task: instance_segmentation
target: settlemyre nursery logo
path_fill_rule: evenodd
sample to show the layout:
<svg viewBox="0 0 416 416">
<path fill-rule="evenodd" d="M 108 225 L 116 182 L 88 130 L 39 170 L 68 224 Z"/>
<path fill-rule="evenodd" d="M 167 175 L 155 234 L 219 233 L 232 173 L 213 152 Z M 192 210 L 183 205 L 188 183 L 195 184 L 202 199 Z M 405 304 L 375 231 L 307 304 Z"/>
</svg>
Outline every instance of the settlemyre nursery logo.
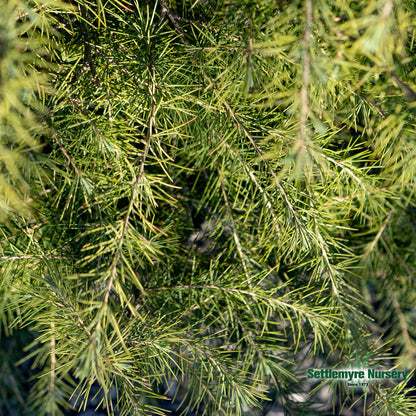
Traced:
<svg viewBox="0 0 416 416">
<path fill-rule="evenodd" d="M 367 362 L 369 357 L 368 353 L 362 365 L 357 353 L 357 364 L 354 366 L 350 361 L 351 369 L 337 369 L 326 368 L 316 369 L 311 369 L 307 370 L 307 379 L 322 380 L 326 379 L 343 381 L 348 387 L 353 388 L 357 387 L 365 389 L 368 388 L 370 382 L 389 380 L 402 380 L 406 379 L 410 371 L 396 370 L 384 370 L 375 368 L 367 367 Z"/>
</svg>

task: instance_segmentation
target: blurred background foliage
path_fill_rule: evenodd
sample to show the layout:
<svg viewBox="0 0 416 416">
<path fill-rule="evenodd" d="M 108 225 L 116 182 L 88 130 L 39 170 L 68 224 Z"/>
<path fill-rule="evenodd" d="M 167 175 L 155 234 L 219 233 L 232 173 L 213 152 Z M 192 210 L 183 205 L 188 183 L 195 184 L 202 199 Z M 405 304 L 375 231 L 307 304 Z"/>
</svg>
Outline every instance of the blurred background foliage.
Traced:
<svg viewBox="0 0 416 416">
<path fill-rule="evenodd" d="M 416 349 L 415 268 L 416 211 L 415 206 L 415 27 L 416 7 L 413 1 L 237 0 L 151 1 L 119 0 L 41 1 L 1 0 L 0 25 L 0 232 L 1 412 L 5 414 L 68 415 L 91 406 L 111 415 L 162 415 L 169 411 L 185 415 L 266 415 L 271 408 L 298 415 L 334 414 L 413 415 L 416 407 L 411 380 L 374 383 L 365 391 L 349 391 L 341 382 L 316 385 L 305 380 L 308 367 L 346 367 L 358 361 L 370 367 L 414 369 Z"/>
</svg>

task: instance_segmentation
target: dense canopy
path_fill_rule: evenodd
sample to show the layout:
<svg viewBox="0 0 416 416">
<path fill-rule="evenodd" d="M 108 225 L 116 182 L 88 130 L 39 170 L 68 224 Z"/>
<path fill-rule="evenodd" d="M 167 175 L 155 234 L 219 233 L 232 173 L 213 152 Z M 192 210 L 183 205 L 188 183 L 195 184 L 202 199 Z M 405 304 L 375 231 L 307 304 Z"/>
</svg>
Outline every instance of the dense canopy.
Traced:
<svg viewBox="0 0 416 416">
<path fill-rule="evenodd" d="M 365 367 L 387 370 L 412 370 L 416 360 L 416 202 L 415 189 L 416 161 L 416 2 L 409 0 L 192 0 L 84 0 L 63 2 L 48 0 L 2 0 L 0 18 L 0 309 L 1 340 L 0 414 L 60 415 L 89 406 L 97 390 L 96 406 L 111 415 L 163 415 L 167 408 L 181 415 L 267 415 L 267 409 L 278 406 L 291 415 L 344 414 L 413 415 L 416 409 L 410 378 L 373 382 L 366 388 L 352 389 L 337 380 L 309 381 L 307 369 Z"/>
</svg>

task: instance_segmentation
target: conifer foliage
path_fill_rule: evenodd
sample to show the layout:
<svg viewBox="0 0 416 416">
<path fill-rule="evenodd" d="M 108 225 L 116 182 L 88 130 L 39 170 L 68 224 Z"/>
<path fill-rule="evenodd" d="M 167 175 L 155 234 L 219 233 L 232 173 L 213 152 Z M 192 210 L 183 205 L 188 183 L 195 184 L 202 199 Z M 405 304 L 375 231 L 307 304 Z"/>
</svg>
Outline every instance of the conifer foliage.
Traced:
<svg viewBox="0 0 416 416">
<path fill-rule="evenodd" d="M 283 406 L 287 414 L 306 415 L 324 414 L 312 399 L 302 401 L 297 394 L 323 386 L 306 386 L 306 370 L 316 365 L 343 368 L 358 360 L 374 367 L 412 369 L 415 363 L 416 185 L 415 85 L 416 6 L 412 0 L 261 0 L 147 0 L 84 0 L 63 2 L 40 0 L 2 0 L 0 18 L 0 309 L 2 345 L 2 410 L 14 403 L 20 414 L 57 415 L 86 406 L 95 385 L 100 389 L 99 406 L 111 415 L 163 415 L 166 406 L 183 415 L 256 415 L 269 402 Z M 364 391 L 347 390 L 338 382 L 330 382 L 330 414 L 341 414 L 349 406 L 371 415 L 412 415 L 416 409 L 409 378 L 392 383 L 373 383 Z M 26 349 L 19 366 L 14 367 L 15 345 Z"/>
</svg>

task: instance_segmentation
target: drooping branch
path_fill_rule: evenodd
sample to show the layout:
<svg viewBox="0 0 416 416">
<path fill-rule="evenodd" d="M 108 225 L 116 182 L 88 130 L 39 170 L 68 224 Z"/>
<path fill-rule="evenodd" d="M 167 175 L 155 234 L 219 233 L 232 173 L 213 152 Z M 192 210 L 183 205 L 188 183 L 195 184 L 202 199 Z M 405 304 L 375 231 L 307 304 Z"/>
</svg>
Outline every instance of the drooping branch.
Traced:
<svg viewBox="0 0 416 416">
<path fill-rule="evenodd" d="M 305 150 L 308 137 L 307 136 L 307 123 L 309 111 L 308 96 L 308 91 L 311 66 L 311 56 L 310 52 L 311 42 L 312 9 L 312 0 L 306 0 L 305 5 L 305 27 L 303 35 L 303 60 L 302 83 L 302 87 L 300 91 L 300 117 L 299 138 L 297 144 L 297 150 L 300 162 L 302 160 L 302 156 Z"/>
<path fill-rule="evenodd" d="M 232 214 L 224 184 L 222 177 L 221 171 L 218 169 L 218 170 L 221 186 L 222 191 L 227 212 L 228 217 L 229 217 L 231 222 L 233 235 L 242 264 L 245 273 L 248 279 L 248 271 L 245 258 L 242 249 L 240 240 L 238 236 L 236 225 L 233 217 Z"/>
<path fill-rule="evenodd" d="M 149 85 L 149 94 L 151 102 L 151 106 L 145 145 L 138 172 L 134 181 L 132 189 L 131 198 L 123 221 L 122 230 L 117 249 L 110 271 L 110 276 L 103 300 L 103 304 L 107 306 L 110 293 L 113 287 L 118 265 L 120 260 L 128 225 L 138 190 L 138 186 L 143 175 L 145 164 L 149 149 L 154 127 L 156 108 L 156 97 L 155 99 L 156 85 L 155 74 L 154 67 L 150 61 L 148 67 L 150 74 L 151 81 Z"/>
</svg>

